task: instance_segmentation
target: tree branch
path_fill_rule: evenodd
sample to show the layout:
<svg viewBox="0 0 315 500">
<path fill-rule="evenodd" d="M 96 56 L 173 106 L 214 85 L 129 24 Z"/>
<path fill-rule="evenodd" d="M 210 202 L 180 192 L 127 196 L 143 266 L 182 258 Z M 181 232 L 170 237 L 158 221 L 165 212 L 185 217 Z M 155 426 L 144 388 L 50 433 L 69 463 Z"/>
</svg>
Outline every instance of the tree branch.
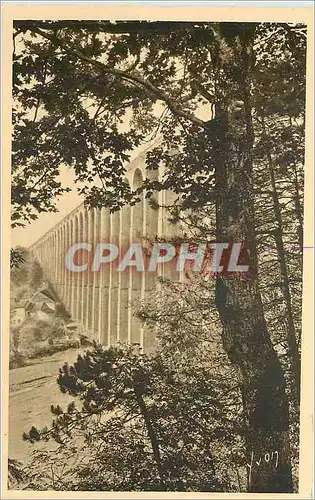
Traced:
<svg viewBox="0 0 315 500">
<path fill-rule="evenodd" d="M 163 469 L 160 452 L 158 440 L 153 428 L 149 413 L 141 393 L 138 387 L 136 382 L 134 385 L 134 390 L 137 402 L 144 420 L 148 435 L 151 445 L 153 453 L 162 485 L 164 486 L 164 476 Z"/>
<path fill-rule="evenodd" d="M 200 127 L 204 128 L 206 127 L 206 123 L 191 113 L 185 111 L 178 107 L 169 96 L 160 89 L 139 75 L 132 74 L 122 70 L 110 67 L 100 61 L 91 58 L 87 56 L 78 49 L 69 47 L 61 40 L 56 37 L 45 32 L 38 28 L 34 28 L 32 31 L 49 40 L 67 52 L 84 61 L 96 68 L 98 68 L 101 73 L 106 74 L 110 74 L 119 77 L 123 80 L 133 83 L 138 84 L 152 96 L 159 100 L 163 101 L 174 115 L 184 118 L 194 123 Z"/>
<path fill-rule="evenodd" d="M 196 31 L 205 30 L 206 28 L 210 28 L 210 23 L 201 23 L 168 21 L 164 22 L 160 21 L 153 22 L 147 21 L 117 21 L 117 22 L 90 20 L 70 20 L 52 21 L 30 20 L 16 20 L 14 23 L 14 28 L 22 30 L 27 30 L 34 31 L 34 28 L 39 28 L 53 30 L 66 29 L 64 28 L 75 29 L 82 29 L 89 30 L 89 32 L 100 32 L 112 34 L 132 34 L 130 33 L 147 35 L 160 33 L 160 34 L 173 32 L 179 29 L 185 30 Z"/>
</svg>

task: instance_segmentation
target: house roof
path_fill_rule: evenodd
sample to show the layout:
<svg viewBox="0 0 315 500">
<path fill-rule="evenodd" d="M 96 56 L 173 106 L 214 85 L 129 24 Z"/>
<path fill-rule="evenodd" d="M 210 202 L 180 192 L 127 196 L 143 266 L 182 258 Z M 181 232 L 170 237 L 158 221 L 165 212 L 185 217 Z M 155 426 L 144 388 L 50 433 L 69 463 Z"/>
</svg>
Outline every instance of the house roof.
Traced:
<svg viewBox="0 0 315 500">
<path fill-rule="evenodd" d="M 18 302 L 14 305 L 14 309 L 24 308 L 30 310 L 41 310 L 44 303 L 50 310 L 55 310 L 55 305 L 56 303 L 52 295 L 48 290 L 40 290 L 35 292 L 31 298 L 23 299 Z"/>
<path fill-rule="evenodd" d="M 32 301 L 37 302 L 44 302 L 42 301 L 49 302 L 54 302 L 55 304 L 55 301 L 52 295 L 46 290 L 40 290 L 36 292 L 35 293 L 32 297 Z"/>
<path fill-rule="evenodd" d="M 22 308 L 26 309 L 26 308 L 30 302 L 30 299 L 23 299 L 21 300 L 14 305 L 14 309 Z"/>
</svg>

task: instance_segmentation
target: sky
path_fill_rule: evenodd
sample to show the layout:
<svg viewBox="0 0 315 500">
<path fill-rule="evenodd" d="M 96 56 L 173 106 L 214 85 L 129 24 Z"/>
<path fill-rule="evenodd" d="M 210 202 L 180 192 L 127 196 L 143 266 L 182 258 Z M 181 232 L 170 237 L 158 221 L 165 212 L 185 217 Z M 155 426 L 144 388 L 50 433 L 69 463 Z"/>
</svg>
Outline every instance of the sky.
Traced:
<svg viewBox="0 0 315 500">
<path fill-rule="evenodd" d="M 60 197 L 56 204 L 59 212 L 53 213 L 43 213 L 39 215 L 38 219 L 27 225 L 23 228 L 19 227 L 13 229 L 11 233 L 11 246 L 14 247 L 19 245 L 28 247 L 38 240 L 42 235 L 51 229 L 71 211 L 79 205 L 83 200 L 76 191 L 76 187 L 74 184 L 74 177 L 72 172 L 69 168 L 65 167 L 61 169 L 60 179 L 63 185 L 68 186 L 73 190 L 69 193 L 66 193 Z"/>
</svg>

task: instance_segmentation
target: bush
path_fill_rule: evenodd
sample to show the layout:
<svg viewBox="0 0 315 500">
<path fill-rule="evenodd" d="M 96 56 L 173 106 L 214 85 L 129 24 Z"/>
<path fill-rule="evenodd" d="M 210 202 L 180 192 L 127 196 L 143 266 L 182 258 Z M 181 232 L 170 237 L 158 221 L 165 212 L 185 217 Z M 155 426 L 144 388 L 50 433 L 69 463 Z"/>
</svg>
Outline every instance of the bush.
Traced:
<svg viewBox="0 0 315 500">
<path fill-rule="evenodd" d="M 10 352 L 9 365 L 9 369 L 19 368 L 27 365 L 27 360 L 25 356 L 23 355 L 18 351 L 12 351 Z"/>
<path fill-rule="evenodd" d="M 20 355 L 23 359 L 30 358 L 34 358 L 38 356 L 44 356 L 53 354 L 69 348 L 78 347 L 78 342 L 74 339 L 69 339 L 66 335 L 63 319 L 57 318 L 52 318 L 48 321 L 39 320 L 35 318 L 27 318 L 20 327 L 11 330 L 11 341 L 12 359 L 11 366 L 15 366 Z"/>
<path fill-rule="evenodd" d="M 20 344 L 20 328 L 11 328 L 10 333 L 10 344 L 11 348 L 15 351 L 19 350 Z"/>
<path fill-rule="evenodd" d="M 21 285 L 23 286 L 16 287 L 12 292 L 12 296 L 14 296 L 14 302 L 16 303 L 20 301 L 29 297 L 29 287 L 26 285 Z"/>
<path fill-rule="evenodd" d="M 37 260 L 33 260 L 30 262 L 29 269 L 28 279 L 29 281 L 30 287 L 35 290 L 40 286 L 43 280 L 43 271 L 41 266 Z"/>
</svg>

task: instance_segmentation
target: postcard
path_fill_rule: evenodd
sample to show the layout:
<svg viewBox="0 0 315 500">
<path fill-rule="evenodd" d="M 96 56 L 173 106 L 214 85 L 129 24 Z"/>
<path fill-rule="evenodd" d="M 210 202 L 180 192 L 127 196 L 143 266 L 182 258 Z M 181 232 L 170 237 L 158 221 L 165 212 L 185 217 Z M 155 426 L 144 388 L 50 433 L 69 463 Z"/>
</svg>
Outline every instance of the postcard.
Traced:
<svg viewBox="0 0 315 500">
<path fill-rule="evenodd" d="M 2 349 L 2 498 L 253 498 L 312 498 L 313 475 L 314 323 L 313 298 L 313 148 L 314 29 L 312 5 L 259 7 L 254 4 L 229 6 L 140 3 L 88 3 L 48 4 L 28 3 L 2 5 L 3 71 L 2 150 L 3 154 Z"/>
</svg>

